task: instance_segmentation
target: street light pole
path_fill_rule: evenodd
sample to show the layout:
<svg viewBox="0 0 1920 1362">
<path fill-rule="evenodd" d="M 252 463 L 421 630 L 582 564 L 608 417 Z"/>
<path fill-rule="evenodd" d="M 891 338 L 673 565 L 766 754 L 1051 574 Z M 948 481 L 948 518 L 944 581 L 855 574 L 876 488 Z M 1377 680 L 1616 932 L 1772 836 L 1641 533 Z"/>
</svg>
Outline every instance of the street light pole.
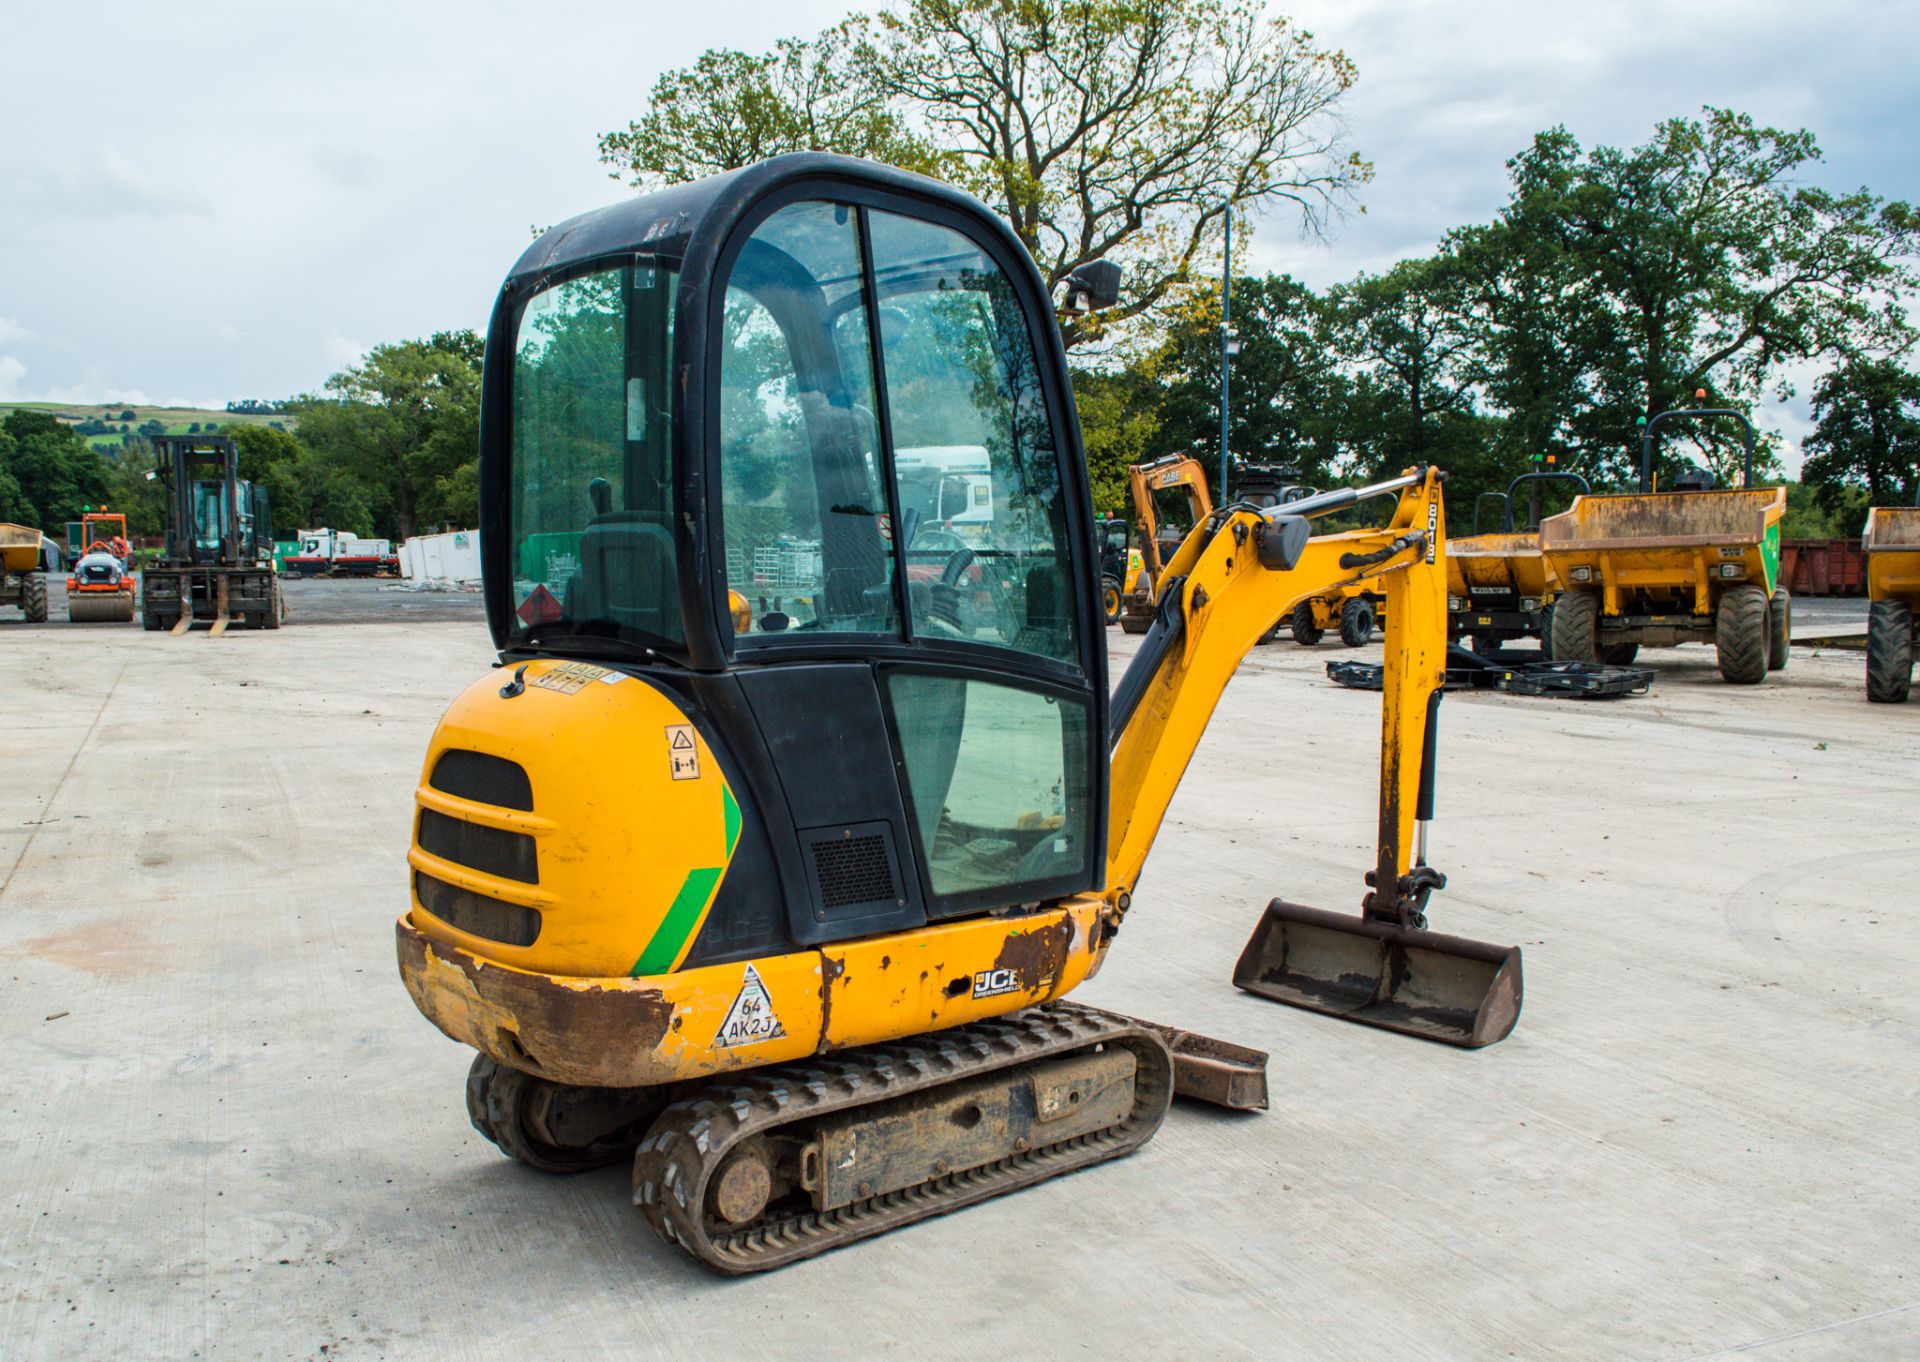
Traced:
<svg viewBox="0 0 1920 1362">
<path fill-rule="evenodd" d="M 1221 341 L 1220 436 L 1220 504 L 1229 504 L 1230 455 L 1228 446 L 1229 430 L 1229 376 L 1232 351 L 1230 318 L 1232 251 L 1232 206 L 1229 202 L 1225 223 L 1225 252 L 1223 270 Z"/>
</svg>

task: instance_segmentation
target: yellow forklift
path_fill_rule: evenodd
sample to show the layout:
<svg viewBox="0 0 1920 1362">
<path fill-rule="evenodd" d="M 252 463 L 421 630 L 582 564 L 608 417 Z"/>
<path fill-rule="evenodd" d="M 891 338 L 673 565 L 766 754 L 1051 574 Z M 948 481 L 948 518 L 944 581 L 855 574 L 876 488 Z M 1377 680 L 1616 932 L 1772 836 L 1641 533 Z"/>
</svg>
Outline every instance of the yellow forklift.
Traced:
<svg viewBox="0 0 1920 1362">
<path fill-rule="evenodd" d="M 451 702 L 430 744 L 415 794 L 410 903 L 395 927 L 400 975 L 421 1012 L 475 1052 L 466 1091 L 473 1124 L 515 1160 L 557 1172 L 631 1161 L 633 1200 L 663 1238 L 720 1272 L 760 1271 L 1139 1149 L 1163 1120 L 1181 1070 L 1159 1028 L 1061 1001 L 1096 971 L 1135 902 L 1149 848 L 1225 685 L 1286 602 L 1359 571 L 1377 573 L 1388 600 L 1377 848 L 1357 914 L 1270 902 L 1234 970 L 1236 985 L 1302 1008 L 1470 1048 L 1504 1038 L 1521 1008 L 1520 952 L 1427 931 L 1428 899 L 1446 880 L 1426 859 L 1446 644 L 1442 478 L 1431 467 L 1265 511 L 1241 504 L 1208 514 L 1163 565 L 1147 635 L 1110 695 L 1091 502 L 1055 305 L 1019 239 L 972 197 L 923 178 L 847 158 L 803 153 L 627 201 L 554 227 L 512 267 L 492 312 L 483 385 L 481 508 L 485 603 L 500 663 Z M 982 455 L 990 510 L 960 540 L 902 513 L 898 470 L 939 450 Z M 1383 528 L 1312 537 L 1311 519 L 1378 497 L 1394 507 Z M 1102 262 L 1067 281 L 1066 310 L 1112 305 L 1119 272 Z"/>
</svg>

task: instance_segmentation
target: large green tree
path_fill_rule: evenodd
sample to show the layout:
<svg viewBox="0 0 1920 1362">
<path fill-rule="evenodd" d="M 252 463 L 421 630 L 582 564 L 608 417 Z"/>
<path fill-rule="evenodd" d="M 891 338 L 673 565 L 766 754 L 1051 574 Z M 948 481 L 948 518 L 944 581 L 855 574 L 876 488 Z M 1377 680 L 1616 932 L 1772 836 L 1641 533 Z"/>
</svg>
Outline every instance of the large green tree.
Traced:
<svg viewBox="0 0 1920 1362">
<path fill-rule="evenodd" d="M 652 86 L 642 118 L 599 137 L 600 158 L 638 186 L 682 182 L 738 168 L 781 154 L 804 151 L 834 151 L 928 173 L 937 169 L 938 155 L 927 142 L 910 131 L 884 88 L 873 86 L 853 63 L 863 25 L 840 25 L 809 42 L 786 38 L 770 53 L 752 54 L 730 49 L 709 49 L 690 67 L 667 72 Z"/>
<path fill-rule="evenodd" d="M 1892 359 L 1857 358 L 1823 375 L 1811 393 L 1816 429 L 1803 445 L 1808 456 L 1802 469 L 1802 480 L 1819 488 L 1824 506 L 1837 507 L 1847 503 L 1846 487 L 1865 487 L 1871 505 L 1913 505 L 1920 490 L 1920 376 Z"/>
<path fill-rule="evenodd" d="M 1228 444 L 1236 461 L 1292 465 L 1306 482 L 1323 485 L 1339 476 L 1334 467 L 1340 453 L 1337 425 L 1346 385 L 1329 344 L 1327 305 L 1310 288 L 1287 275 L 1244 277 L 1233 280 L 1232 327 L 1240 351 L 1232 360 Z M 1207 467 L 1213 487 L 1218 488 L 1221 309 L 1217 290 L 1198 294 L 1174 316 L 1160 343 L 1147 352 L 1131 397 L 1132 410 L 1157 405 L 1157 430 L 1149 445 L 1149 454 L 1191 453 Z"/>
<path fill-rule="evenodd" d="M 1708 108 L 1700 119 L 1667 119 L 1641 147 L 1583 149 L 1564 128 L 1549 129 L 1509 165 L 1515 188 L 1492 245 L 1505 248 L 1505 287 L 1524 296 L 1523 277 L 1535 272 L 1556 295 L 1543 320 L 1573 309 L 1580 326 L 1562 336 L 1571 353 L 1542 345 L 1543 330 L 1507 321 L 1489 358 L 1511 398 L 1524 390 L 1529 371 L 1540 389 L 1524 404 L 1529 431 L 1578 452 L 1590 470 L 1626 482 L 1637 459 L 1636 422 L 1661 410 L 1690 405 L 1695 389 L 1706 388 L 1713 404 L 1750 409 L 1770 387 L 1779 393 L 1781 364 L 1903 344 L 1911 332 L 1901 300 L 1920 283 L 1911 263 L 1920 244 L 1920 220 L 1909 205 L 1860 190 L 1839 194 L 1804 183 L 1820 154 L 1812 133 L 1766 128 L 1731 110 Z M 1735 472 L 1738 443 L 1729 427 L 1702 428 L 1696 435 L 1724 479 Z"/>
<path fill-rule="evenodd" d="M 454 331 L 374 348 L 363 362 L 329 378 L 325 395 L 301 397 L 290 404 L 299 421 L 299 441 L 319 459 L 320 468 L 305 470 L 308 518 L 331 514 L 338 528 L 353 528 L 349 517 L 370 515 L 376 532 L 405 538 L 432 524 L 471 525 L 477 522 L 477 481 L 466 469 L 477 461 L 482 342 L 472 331 Z M 362 497 L 356 506 L 338 482 L 344 474 Z"/>
<path fill-rule="evenodd" d="M 814 149 L 872 156 L 936 174 L 973 191 L 1009 221 L 1053 287 L 1086 262 L 1107 257 L 1126 267 L 1120 304 L 1099 318 L 1068 321 L 1064 332 L 1071 346 L 1109 326 L 1176 303 L 1207 269 L 1230 212 L 1289 207 L 1311 228 L 1345 204 L 1371 168 L 1346 146 L 1338 105 L 1357 74 L 1351 61 L 1252 0 L 910 0 L 899 9 L 849 20 L 810 42 L 789 41 L 762 58 L 721 50 L 661 79 L 642 118 L 600 140 L 602 158 L 641 187 L 734 167 L 778 151 Z"/>
<path fill-rule="evenodd" d="M 11 411 L 0 423 L 0 520 L 36 527 L 58 539 L 64 522 L 78 519 L 84 506 L 104 503 L 108 493 L 108 465 L 69 425 L 44 412 L 22 408 Z"/>
</svg>

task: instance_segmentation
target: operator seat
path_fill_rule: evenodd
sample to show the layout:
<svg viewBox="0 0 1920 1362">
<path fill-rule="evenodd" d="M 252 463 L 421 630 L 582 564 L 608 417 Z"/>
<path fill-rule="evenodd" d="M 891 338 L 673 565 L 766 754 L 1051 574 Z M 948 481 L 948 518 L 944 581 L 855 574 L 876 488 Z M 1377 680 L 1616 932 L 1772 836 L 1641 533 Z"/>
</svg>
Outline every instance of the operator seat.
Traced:
<svg viewBox="0 0 1920 1362">
<path fill-rule="evenodd" d="M 567 614 L 577 621 L 603 620 L 665 638 L 679 638 L 679 600 L 674 543 L 666 514 L 641 511 L 616 511 L 596 515 L 581 536 L 577 590 L 568 593 Z"/>
</svg>

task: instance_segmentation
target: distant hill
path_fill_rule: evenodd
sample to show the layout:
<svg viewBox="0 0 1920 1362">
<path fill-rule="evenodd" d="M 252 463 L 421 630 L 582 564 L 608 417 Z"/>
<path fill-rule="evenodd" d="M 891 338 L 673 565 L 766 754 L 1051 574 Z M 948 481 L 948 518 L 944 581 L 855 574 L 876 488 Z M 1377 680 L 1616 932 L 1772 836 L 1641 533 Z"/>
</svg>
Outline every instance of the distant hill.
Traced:
<svg viewBox="0 0 1920 1362">
<path fill-rule="evenodd" d="M 149 429 L 147 433 L 180 435 L 204 432 L 212 422 L 221 432 L 237 425 L 279 425 L 291 431 L 296 423 L 292 416 L 281 414 L 253 415 L 206 409 L 109 403 L 91 404 L 0 401 L 0 417 L 16 409 L 47 412 L 72 425 L 89 427 L 82 434 L 89 445 L 107 454 L 119 449 L 125 435 L 140 433 L 144 424 L 156 423 L 165 429 Z"/>
</svg>

